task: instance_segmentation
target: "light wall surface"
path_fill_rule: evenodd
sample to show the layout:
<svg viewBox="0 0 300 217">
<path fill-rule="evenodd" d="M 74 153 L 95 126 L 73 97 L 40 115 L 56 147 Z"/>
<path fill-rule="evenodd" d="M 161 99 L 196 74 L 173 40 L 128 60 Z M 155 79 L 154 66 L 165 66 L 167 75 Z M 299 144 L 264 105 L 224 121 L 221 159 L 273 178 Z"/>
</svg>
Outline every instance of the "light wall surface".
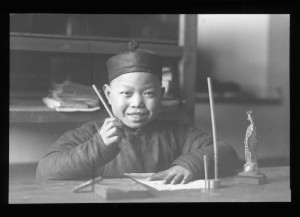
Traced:
<svg viewBox="0 0 300 217">
<path fill-rule="evenodd" d="M 244 159 L 244 140 L 247 127 L 249 124 L 245 111 L 252 109 L 256 121 L 259 158 L 280 157 L 289 158 L 290 150 L 290 124 L 289 59 L 289 47 L 290 19 L 289 15 L 281 15 L 198 15 L 198 22 L 199 33 L 198 38 L 198 47 L 199 53 L 198 60 L 198 72 L 203 79 L 208 75 L 221 81 L 233 81 L 240 85 L 241 90 L 259 98 L 270 99 L 278 98 L 281 103 L 274 104 L 266 102 L 254 103 L 243 102 L 237 103 L 215 103 L 216 122 L 218 135 L 219 138 L 227 141 L 237 150 L 241 159 Z M 209 107 L 209 103 L 198 103 L 195 108 L 195 124 L 199 127 L 211 132 L 211 124 Z"/>
</svg>

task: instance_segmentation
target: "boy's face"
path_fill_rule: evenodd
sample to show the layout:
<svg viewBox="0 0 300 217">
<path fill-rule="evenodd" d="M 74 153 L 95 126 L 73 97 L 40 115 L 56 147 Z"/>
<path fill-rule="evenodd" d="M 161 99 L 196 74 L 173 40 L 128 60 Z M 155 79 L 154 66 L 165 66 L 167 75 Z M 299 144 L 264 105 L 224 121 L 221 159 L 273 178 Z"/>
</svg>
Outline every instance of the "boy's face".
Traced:
<svg viewBox="0 0 300 217">
<path fill-rule="evenodd" d="M 158 115 L 160 108 L 160 103 L 164 93 L 164 88 L 161 87 L 161 82 L 157 76 L 150 73 L 140 72 L 135 72 L 131 73 L 124 74 L 116 78 L 111 81 L 110 85 L 104 85 L 104 91 L 110 105 L 111 105 L 114 116 L 119 119 L 127 126 L 131 128 L 138 128 L 144 126 L 150 122 Z"/>
</svg>

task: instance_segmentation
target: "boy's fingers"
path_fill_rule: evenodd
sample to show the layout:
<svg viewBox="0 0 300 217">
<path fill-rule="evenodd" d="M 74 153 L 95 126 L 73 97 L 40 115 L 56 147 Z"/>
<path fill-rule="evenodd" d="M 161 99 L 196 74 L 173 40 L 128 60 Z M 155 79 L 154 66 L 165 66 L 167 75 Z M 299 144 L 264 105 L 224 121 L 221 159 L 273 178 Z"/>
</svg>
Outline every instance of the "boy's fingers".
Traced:
<svg viewBox="0 0 300 217">
<path fill-rule="evenodd" d="M 124 125 L 120 122 L 116 120 L 112 120 L 114 121 L 107 122 L 104 126 L 103 124 L 104 129 L 108 130 L 114 127 L 122 128 L 123 126 Z"/>
<path fill-rule="evenodd" d="M 161 171 L 163 172 L 159 172 L 154 174 L 147 179 L 149 181 L 160 180 L 164 179 L 166 174 L 165 171 Z"/>
<path fill-rule="evenodd" d="M 121 130 L 120 130 L 116 127 L 114 127 L 112 128 L 105 133 L 106 136 L 108 137 L 117 136 L 121 137 L 123 135 Z"/>
<path fill-rule="evenodd" d="M 108 119 L 110 120 L 107 119 L 106 119 L 99 132 L 102 133 L 103 133 L 110 130 L 111 129 L 115 127 L 116 127 L 120 129 L 124 128 L 123 127 L 123 126 L 122 122 L 121 122 L 117 120 L 111 120 L 113 118 Z"/>
<path fill-rule="evenodd" d="M 118 142 L 119 138 L 118 136 L 114 136 L 106 139 L 107 141 L 107 143 L 112 144 Z"/>
<path fill-rule="evenodd" d="M 182 174 L 177 174 L 173 179 L 171 182 L 171 184 L 179 184 L 182 180 L 184 177 L 184 175 Z"/>
<path fill-rule="evenodd" d="M 187 175 L 185 175 L 181 182 L 181 184 L 185 184 L 189 182 L 192 178 L 191 176 Z"/>
<path fill-rule="evenodd" d="M 165 178 L 164 180 L 164 184 L 169 184 L 173 179 L 173 178 L 177 175 L 173 173 L 169 173 Z"/>
</svg>

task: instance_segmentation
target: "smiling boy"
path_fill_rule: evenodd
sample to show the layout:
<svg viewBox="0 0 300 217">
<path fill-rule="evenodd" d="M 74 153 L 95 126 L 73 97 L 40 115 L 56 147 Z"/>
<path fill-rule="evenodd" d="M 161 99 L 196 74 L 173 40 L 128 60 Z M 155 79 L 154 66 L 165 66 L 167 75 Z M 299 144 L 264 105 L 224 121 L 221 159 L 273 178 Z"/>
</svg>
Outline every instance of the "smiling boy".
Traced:
<svg viewBox="0 0 300 217">
<path fill-rule="evenodd" d="M 204 178 L 203 156 L 208 155 L 208 174 L 212 179 L 214 166 L 213 156 L 213 141 L 212 136 L 201 130 L 175 121 L 164 121 L 156 119 L 160 111 L 160 106 L 164 93 L 162 86 L 162 61 L 159 56 L 151 52 L 137 49 L 137 46 L 131 46 L 129 50 L 110 58 L 107 62 L 109 84 L 104 85 L 103 90 L 111 106 L 114 117 L 89 122 L 78 128 L 70 131 L 61 136 L 49 149 L 48 153 L 39 162 L 36 175 L 38 179 L 87 179 L 99 176 L 108 177 L 123 177 L 125 173 L 155 173 L 149 180 L 163 179 L 165 183 L 175 184 L 188 182 L 195 179 Z M 232 175 L 238 164 L 238 158 L 233 148 L 224 142 L 218 142 L 219 170 L 221 176 Z"/>
</svg>

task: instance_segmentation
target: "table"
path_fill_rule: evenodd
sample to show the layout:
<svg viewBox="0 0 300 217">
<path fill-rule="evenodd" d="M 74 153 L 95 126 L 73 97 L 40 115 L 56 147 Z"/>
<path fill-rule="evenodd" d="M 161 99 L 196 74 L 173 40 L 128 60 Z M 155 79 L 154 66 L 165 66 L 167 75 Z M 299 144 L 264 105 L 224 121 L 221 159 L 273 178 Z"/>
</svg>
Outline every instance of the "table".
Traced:
<svg viewBox="0 0 300 217">
<path fill-rule="evenodd" d="M 11 181 L 9 184 L 9 204 L 30 203 L 107 203 L 128 203 L 171 202 L 275 202 L 273 201 L 287 202 L 291 202 L 290 175 L 290 167 L 266 167 L 259 170 L 266 175 L 268 180 L 267 184 L 263 185 L 250 185 L 237 183 L 233 177 L 229 177 L 222 179 L 221 188 L 217 189 L 182 190 L 176 191 L 168 191 L 160 192 L 150 188 L 150 190 L 153 196 L 147 198 L 115 200 L 105 200 L 100 196 L 93 192 L 73 193 L 72 189 L 83 181 L 55 181 L 51 180 L 41 181 L 36 180 L 16 181 Z"/>
</svg>

